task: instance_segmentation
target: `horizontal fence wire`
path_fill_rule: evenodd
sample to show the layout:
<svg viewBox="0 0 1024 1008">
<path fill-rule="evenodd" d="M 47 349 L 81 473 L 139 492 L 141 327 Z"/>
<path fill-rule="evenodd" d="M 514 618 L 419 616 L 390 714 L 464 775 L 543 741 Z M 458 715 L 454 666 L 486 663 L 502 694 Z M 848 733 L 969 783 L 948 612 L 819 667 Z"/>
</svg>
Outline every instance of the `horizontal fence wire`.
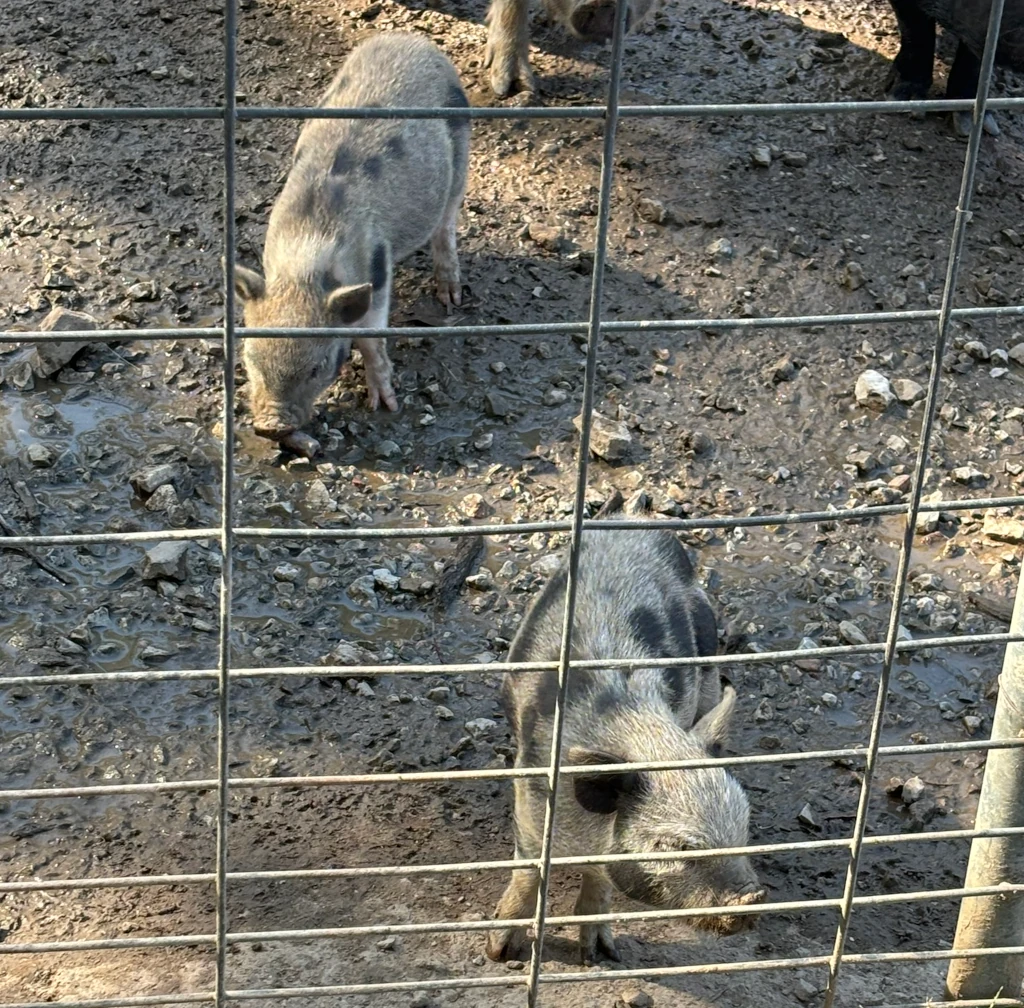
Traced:
<svg viewBox="0 0 1024 1008">
<path fill-rule="evenodd" d="M 627 332 L 797 328 L 839 325 L 870 325 L 937 321 L 939 309 L 903 310 L 797 316 L 781 316 L 644 320 L 608 320 L 601 323 L 602 332 Z M 491 325 L 417 326 L 371 328 L 353 327 L 298 328 L 282 327 L 234 327 L 237 337 L 284 338 L 432 337 L 439 338 L 463 336 L 488 337 L 575 335 L 588 333 L 587 323 L 552 322 Z M 0 344 L 19 342 L 65 342 L 71 340 L 99 341 L 141 339 L 154 341 L 201 338 L 223 340 L 222 327 L 72 329 L 58 332 L 35 330 L 9 330 L 0 332 Z M 991 319 L 1024 317 L 1024 305 L 955 308 L 950 317 L 968 322 Z"/>
<path fill-rule="evenodd" d="M 969 212 L 960 205 L 941 309 L 751 318 L 601 321 L 599 297 L 609 194 L 602 191 L 590 322 L 325 330 L 259 329 L 236 326 L 229 275 L 234 251 L 234 134 L 236 122 L 270 119 L 611 119 L 604 160 L 610 175 L 614 143 L 614 118 L 778 116 L 975 111 L 974 135 L 966 156 L 964 192 L 968 197 L 982 114 L 987 109 L 1024 109 L 1024 98 L 988 99 L 983 86 L 977 100 L 650 105 L 594 106 L 510 108 L 306 108 L 248 107 L 235 103 L 235 0 L 225 6 L 225 105 L 202 107 L 0 109 L 0 121 L 75 120 L 219 120 L 224 123 L 225 215 L 224 327 L 2 332 L 0 343 L 202 338 L 225 341 L 223 493 L 219 528 L 3 537 L 0 548 L 122 544 L 175 540 L 217 541 L 225 558 L 221 581 L 221 656 L 217 669 L 153 670 L 0 677 L 0 687 L 125 681 L 216 680 L 219 730 L 216 778 L 152 783 L 0 790 L 0 800 L 75 798 L 211 790 L 218 794 L 216 871 L 176 875 L 0 882 L 2 893 L 216 883 L 216 932 L 208 935 L 0 944 L 0 955 L 208 945 L 217 950 L 215 991 L 72 1001 L 24 1002 L 3 1008 L 141 1008 L 152 1005 L 327 997 L 420 990 L 455 990 L 526 986 L 533 1006 L 539 985 L 829 966 L 828 1004 L 834 999 L 839 965 L 934 961 L 1024 954 L 1022 947 L 849 954 L 841 946 L 853 908 L 1024 891 L 1024 884 L 856 896 L 857 861 L 861 847 L 1020 835 L 1022 829 L 933 831 L 917 834 L 866 836 L 864 810 L 877 758 L 1024 746 L 1024 738 L 882 746 L 878 735 L 894 656 L 943 647 L 976 646 L 1022 640 L 1018 635 L 996 633 L 896 640 L 896 627 L 917 514 L 1023 506 L 1024 495 L 924 503 L 920 500 L 943 343 L 949 322 L 1024 317 L 1024 305 L 952 308 L 952 292 L 959 262 L 958 236 Z M 231 778 L 228 774 L 228 688 L 232 679 L 280 676 L 349 676 L 562 671 L 600 667 L 636 668 L 651 664 L 634 660 L 388 666 L 302 666 L 244 669 L 230 667 L 232 561 L 237 541 L 269 539 L 419 539 L 473 535 L 513 536 L 537 531 L 572 532 L 572 553 L 584 529 L 645 528 L 688 530 L 870 520 L 900 514 L 907 521 L 886 642 L 716 656 L 715 664 L 732 665 L 883 654 L 883 665 L 870 745 L 832 750 L 596 766 L 560 766 L 556 744 L 550 766 L 406 773 L 347 774 L 284 778 Z M 546 336 L 588 334 L 587 366 L 594 369 L 599 332 L 740 330 L 937 322 L 939 330 L 911 499 L 906 503 L 796 513 L 651 520 L 583 521 L 587 436 L 592 416 L 585 410 L 573 517 L 564 521 L 409 528 L 238 528 L 232 523 L 233 465 L 233 349 L 235 337 L 321 338 L 325 336 Z M 450 864 L 227 872 L 227 811 L 231 791 L 240 788 L 350 786 L 548 777 L 552 794 L 561 775 L 784 763 L 812 760 L 867 760 L 854 836 L 708 851 L 551 857 L 549 816 L 542 858 Z M 262 932 L 229 932 L 226 887 L 235 881 L 350 878 L 533 868 L 643 861 L 679 861 L 828 849 L 847 850 L 851 865 L 842 897 L 738 906 L 567 916 L 549 916 L 542 898 L 535 918 L 510 921 L 459 921 Z M 292 941 L 388 934 L 478 931 L 516 925 L 549 926 L 837 909 L 843 912 L 835 950 L 830 955 L 581 973 L 543 971 L 538 949 L 529 974 L 287 988 L 231 989 L 227 986 L 226 948 L 252 941 Z M 890 1008 L 923 1008 L 1024 1005 L 1018 998 L 981 1001 L 923 1002 Z M 657 661 L 666 667 L 708 664 L 693 658 Z M 573 622 L 571 591 L 566 613 L 567 627 Z M 611 80 L 622 66 L 620 47 Z"/>
<path fill-rule="evenodd" d="M 275 870 L 230 871 L 226 874 L 230 881 L 257 881 L 278 882 L 311 879 L 325 880 L 370 877 L 410 876 L 537 868 L 539 859 L 520 859 L 426 864 Z M 653 863 L 698 860 L 709 858 L 749 856 L 849 848 L 851 838 L 830 838 L 708 850 L 585 855 L 552 857 L 551 864 L 562 867 L 638 862 Z M 128 876 L 0 882 L 0 893 L 41 892 L 119 888 L 202 885 L 215 881 L 215 873 Z M 945 841 L 1024 836 L 1024 826 L 992 829 L 968 829 L 868 836 L 864 840 L 865 846 L 886 846 L 918 842 L 935 843 Z"/>
</svg>

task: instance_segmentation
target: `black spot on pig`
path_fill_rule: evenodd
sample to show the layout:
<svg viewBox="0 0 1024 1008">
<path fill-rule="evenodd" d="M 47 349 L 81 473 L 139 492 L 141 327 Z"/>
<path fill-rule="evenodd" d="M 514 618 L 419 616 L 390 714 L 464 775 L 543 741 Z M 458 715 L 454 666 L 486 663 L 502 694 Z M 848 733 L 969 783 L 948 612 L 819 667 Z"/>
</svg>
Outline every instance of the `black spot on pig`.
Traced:
<svg viewBox="0 0 1024 1008">
<path fill-rule="evenodd" d="M 387 250 L 383 244 L 377 244 L 373 251 L 371 259 L 371 281 L 374 291 L 378 291 L 383 289 L 387 283 L 388 275 Z"/>
<path fill-rule="evenodd" d="M 329 185 L 327 197 L 329 211 L 332 215 L 336 215 L 344 208 L 346 201 L 346 195 L 344 187 L 336 183 L 330 186 Z"/>
<path fill-rule="evenodd" d="M 339 147 L 336 152 L 330 171 L 331 175 L 339 176 L 347 174 L 352 171 L 355 166 L 355 159 L 351 152 L 345 147 Z"/>
<path fill-rule="evenodd" d="M 657 613 L 648 607 L 640 606 L 630 612 L 628 616 L 628 623 L 634 635 L 638 640 L 652 655 L 661 657 L 665 641 L 665 629 Z"/>
<path fill-rule="evenodd" d="M 378 180 L 381 175 L 383 167 L 383 160 L 381 156 L 377 155 L 373 155 L 365 160 L 362 165 L 362 170 L 370 180 Z"/>
<path fill-rule="evenodd" d="M 469 108 L 469 102 L 463 90 L 458 84 L 452 83 L 449 87 L 447 98 L 445 105 L 450 108 Z M 445 120 L 450 134 L 454 138 L 462 138 L 468 134 L 470 127 L 469 118 L 449 118 Z"/>
<path fill-rule="evenodd" d="M 402 158 L 405 154 L 405 142 L 401 135 L 396 134 L 389 137 L 385 143 L 385 150 L 388 156 L 395 158 Z"/>
</svg>

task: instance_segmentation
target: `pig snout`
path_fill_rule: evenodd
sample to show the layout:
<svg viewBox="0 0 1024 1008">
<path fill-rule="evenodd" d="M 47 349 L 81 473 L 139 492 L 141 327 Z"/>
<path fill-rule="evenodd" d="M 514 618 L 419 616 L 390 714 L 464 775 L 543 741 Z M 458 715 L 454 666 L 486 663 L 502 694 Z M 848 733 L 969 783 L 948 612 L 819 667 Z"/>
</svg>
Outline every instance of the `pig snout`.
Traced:
<svg viewBox="0 0 1024 1008">
<path fill-rule="evenodd" d="M 573 9 L 570 18 L 571 29 L 579 38 L 587 42 L 600 43 L 609 41 L 613 35 L 616 13 L 616 5 L 614 0 L 591 0 L 591 2 L 580 4 Z M 631 29 L 633 18 L 633 11 L 631 7 L 626 11 L 626 32 Z"/>
<path fill-rule="evenodd" d="M 298 411 L 290 408 L 283 404 L 271 403 L 254 407 L 253 420 L 253 429 L 260 436 L 271 440 L 280 441 L 292 434 L 301 426 L 304 418 L 297 415 Z"/>
<path fill-rule="evenodd" d="M 731 915 L 723 915 L 697 918 L 695 922 L 702 929 L 724 936 L 736 935 L 753 930 L 756 925 L 759 915 L 750 913 Z M 762 888 L 745 892 L 722 903 L 728 906 L 749 906 L 765 902 L 766 896 L 766 890 Z"/>
</svg>

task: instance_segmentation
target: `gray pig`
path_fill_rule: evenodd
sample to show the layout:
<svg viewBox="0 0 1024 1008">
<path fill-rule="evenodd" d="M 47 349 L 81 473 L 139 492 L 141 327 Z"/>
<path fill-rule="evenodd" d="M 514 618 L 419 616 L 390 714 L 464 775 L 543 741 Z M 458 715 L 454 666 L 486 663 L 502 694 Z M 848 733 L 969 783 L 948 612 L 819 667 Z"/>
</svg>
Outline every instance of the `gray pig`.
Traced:
<svg viewBox="0 0 1024 1008">
<path fill-rule="evenodd" d="M 529 61 L 529 0 L 493 0 L 487 12 L 488 37 L 484 65 L 490 68 L 489 80 L 493 91 L 500 97 L 509 94 L 517 83 L 523 90 L 537 93 L 539 89 Z M 560 24 L 576 37 L 586 42 L 604 43 L 612 38 L 616 6 L 615 0 L 543 0 L 549 19 Z M 627 31 L 642 21 L 656 4 L 654 0 L 627 0 L 626 27 Z"/>
<path fill-rule="evenodd" d="M 461 302 L 455 227 L 467 179 L 469 120 L 368 120 L 316 119 L 306 122 L 299 136 L 286 184 L 270 215 L 263 260 L 266 276 L 236 265 L 235 286 L 250 327 L 386 327 L 394 265 L 430 240 L 439 300 L 445 304 Z M 469 105 L 454 67 L 436 46 L 420 35 L 392 31 L 374 36 L 351 52 L 321 101 L 323 106 L 464 107 Z M 252 338 L 244 340 L 243 357 L 248 372 L 254 429 L 262 436 L 283 441 L 311 418 L 314 401 L 331 385 L 350 351 L 350 340 L 334 338 L 283 339 Z M 356 339 L 364 359 L 369 408 L 399 408 L 384 339 Z"/>
<path fill-rule="evenodd" d="M 713 655 L 717 646 L 715 619 L 681 544 L 669 530 L 589 530 L 583 537 L 572 653 L 572 659 L 650 658 L 651 667 L 631 672 L 615 669 L 570 671 L 563 740 L 563 765 L 581 765 L 705 758 L 719 754 L 736 699 L 734 688 L 722 685 L 713 667 L 658 668 L 659 657 Z M 553 847 L 555 856 L 654 852 L 746 846 L 750 805 L 738 782 L 722 768 L 568 775 L 560 779 Z M 576 914 L 608 913 L 613 889 L 654 907 L 689 908 L 756 904 L 765 894 L 746 856 L 726 856 L 692 860 L 618 863 L 583 868 L 582 886 L 575 907 Z M 502 697 L 518 748 L 516 767 L 548 765 L 557 679 L 555 673 L 507 673 Z M 509 650 L 510 662 L 558 660 L 567 574 L 564 565 L 533 602 Z M 514 837 L 516 859 L 540 857 L 546 796 L 544 779 L 522 778 L 515 781 Z M 516 870 L 494 913 L 497 920 L 534 916 L 537 891 L 536 871 Z M 580 950 L 584 963 L 600 952 L 618 959 L 609 925 L 581 925 Z M 520 957 L 524 952 L 526 928 L 490 932 L 486 951 L 492 959 Z M 733 934 L 752 927 L 753 914 L 694 917 L 694 925 L 717 934 Z"/>
</svg>

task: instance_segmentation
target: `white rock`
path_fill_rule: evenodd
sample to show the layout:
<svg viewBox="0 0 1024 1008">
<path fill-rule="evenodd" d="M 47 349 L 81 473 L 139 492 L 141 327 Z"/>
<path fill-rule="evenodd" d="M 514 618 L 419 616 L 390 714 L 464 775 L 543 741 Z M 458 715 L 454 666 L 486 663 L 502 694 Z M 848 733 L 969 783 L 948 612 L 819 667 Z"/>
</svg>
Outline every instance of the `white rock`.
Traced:
<svg viewBox="0 0 1024 1008">
<path fill-rule="evenodd" d="M 841 637 L 849 644 L 853 645 L 868 644 L 868 638 L 857 624 L 851 621 L 842 621 L 839 625 L 839 632 Z"/>
<path fill-rule="evenodd" d="M 301 572 L 299 568 L 289 563 L 282 563 L 275 568 L 273 572 L 274 579 L 280 582 L 285 582 L 294 583 L 300 578 Z"/>
<path fill-rule="evenodd" d="M 888 379 L 878 371 L 872 370 L 867 370 L 858 377 L 855 387 L 855 398 L 860 405 L 883 409 L 889 405 L 895 397 Z"/>
<path fill-rule="evenodd" d="M 553 554 L 549 554 L 535 561 L 531 566 L 531 570 L 542 576 L 548 577 L 553 575 L 561 569 L 562 565 L 562 559 L 559 555 Z"/>
<path fill-rule="evenodd" d="M 374 577 L 370 574 L 357 578 L 347 587 L 347 593 L 352 601 L 372 610 L 378 609 L 379 603 L 374 589 L 376 584 Z"/>
<path fill-rule="evenodd" d="M 465 722 L 465 729 L 474 737 L 483 737 L 498 727 L 497 722 L 491 719 L 481 717 Z"/>
<path fill-rule="evenodd" d="M 619 461 L 625 457 L 631 446 L 632 438 L 625 421 L 613 420 L 595 411 L 592 415 L 592 422 L 590 440 L 590 450 L 592 454 L 609 462 Z M 582 414 L 574 418 L 573 422 L 578 432 L 582 427 Z"/>
<path fill-rule="evenodd" d="M 899 401 L 906 404 L 910 404 L 922 400 L 926 397 L 926 391 L 924 387 L 917 382 L 910 379 L 894 379 L 891 384 L 892 390 Z"/>
<path fill-rule="evenodd" d="M 168 541 L 156 545 L 146 550 L 141 575 L 144 579 L 163 579 L 181 582 L 187 578 L 187 559 L 188 543 L 179 541 Z"/>
<path fill-rule="evenodd" d="M 399 588 L 400 578 L 385 568 L 379 568 L 372 571 L 372 576 L 374 580 L 375 586 L 388 591 L 394 591 Z"/>
<path fill-rule="evenodd" d="M 920 776 L 914 776 L 905 781 L 902 790 L 902 799 L 908 805 L 920 799 L 925 792 L 927 788 L 925 783 Z"/>
</svg>

